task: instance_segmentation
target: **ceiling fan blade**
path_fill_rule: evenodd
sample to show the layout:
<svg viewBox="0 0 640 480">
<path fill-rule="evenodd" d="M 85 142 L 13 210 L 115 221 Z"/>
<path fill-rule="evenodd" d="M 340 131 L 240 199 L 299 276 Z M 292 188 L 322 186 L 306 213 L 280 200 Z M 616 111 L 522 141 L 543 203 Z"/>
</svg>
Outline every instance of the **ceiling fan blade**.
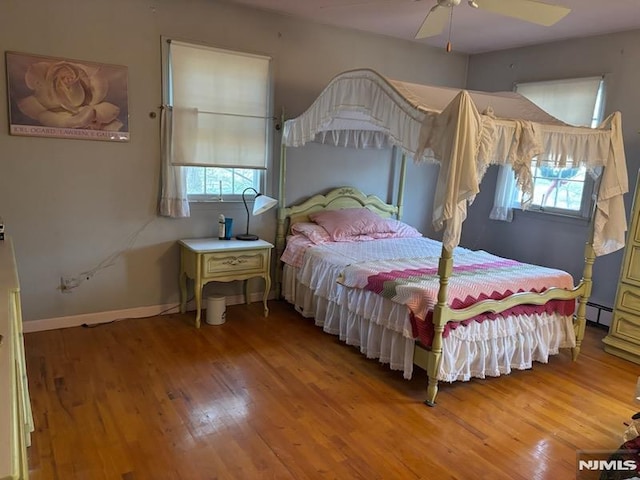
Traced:
<svg viewBox="0 0 640 480">
<path fill-rule="evenodd" d="M 476 0 L 478 7 L 491 12 L 523 20 L 545 26 L 550 26 L 556 23 L 567 15 L 571 9 L 558 5 L 554 5 L 532 0 Z"/>
<path fill-rule="evenodd" d="M 444 29 L 447 23 L 449 16 L 451 7 L 446 7 L 436 4 L 428 13 L 414 38 L 419 39 L 439 35 Z"/>
</svg>

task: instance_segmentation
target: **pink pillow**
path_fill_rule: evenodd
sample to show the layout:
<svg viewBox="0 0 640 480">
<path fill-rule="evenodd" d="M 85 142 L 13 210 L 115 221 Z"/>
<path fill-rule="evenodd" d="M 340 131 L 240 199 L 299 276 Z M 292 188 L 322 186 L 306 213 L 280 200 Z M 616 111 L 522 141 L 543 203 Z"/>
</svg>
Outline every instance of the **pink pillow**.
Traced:
<svg viewBox="0 0 640 480">
<path fill-rule="evenodd" d="M 394 219 L 390 219 L 386 222 L 388 222 L 393 232 L 383 233 L 375 233 L 370 235 L 375 239 L 388 238 L 410 238 L 421 237 L 423 236 L 418 230 L 411 226 L 407 224 Z"/>
<path fill-rule="evenodd" d="M 315 244 L 320 244 L 325 243 L 331 241 L 331 238 L 328 232 L 321 226 L 313 223 L 307 222 L 299 222 L 291 225 L 291 233 L 294 234 L 304 235 L 306 237 Z"/>
<path fill-rule="evenodd" d="M 349 240 L 352 237 L 360 235 L 368 235 L 380 233 L 393 233 L 392 225 L 389 222 L 373 212 L 365 208 L 347 208 L 336 210 L 327 210 L 313 213 L 308 216 L 312 221 L 321 226 L 327 231 L 333 241 Z"/>
</svg>

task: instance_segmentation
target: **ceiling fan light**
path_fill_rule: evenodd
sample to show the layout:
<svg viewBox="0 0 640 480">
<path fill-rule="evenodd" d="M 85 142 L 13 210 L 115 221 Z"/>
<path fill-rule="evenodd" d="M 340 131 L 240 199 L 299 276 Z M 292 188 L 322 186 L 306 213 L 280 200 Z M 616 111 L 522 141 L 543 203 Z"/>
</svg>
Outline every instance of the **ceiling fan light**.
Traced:
<svg viewBox="0 0 640 480">
<path fill-rule="evenodd" d="M 472 7 L 477 9 L 479 6 L 476 2 L 475 0 L 468 0 L 468 5 Z"/>
</svg>

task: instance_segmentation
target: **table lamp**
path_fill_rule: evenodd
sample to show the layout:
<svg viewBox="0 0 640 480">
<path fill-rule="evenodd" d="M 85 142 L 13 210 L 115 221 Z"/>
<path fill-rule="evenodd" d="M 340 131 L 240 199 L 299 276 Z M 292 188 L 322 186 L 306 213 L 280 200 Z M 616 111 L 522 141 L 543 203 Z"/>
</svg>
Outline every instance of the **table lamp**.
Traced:
<svg viewBox="0 0 640 480">
<path fill-rule="evenodd" d="M 258 240 L 259 236 L 249 233 L 249 227 L 250 215 L 245 195 L 247 191 L 252 190 L 256 193 L 252 212 L 253 216 L 261 214 L 275 206 L 277 204 L 277 200 L 268 196 L 261 194 L 251 187 L 247 187 L 242 193 L 242 198 L 247 215 L 246 230 L 245 234 L 236 235 L 236 240 L 253 241 Z"/>
</svg>

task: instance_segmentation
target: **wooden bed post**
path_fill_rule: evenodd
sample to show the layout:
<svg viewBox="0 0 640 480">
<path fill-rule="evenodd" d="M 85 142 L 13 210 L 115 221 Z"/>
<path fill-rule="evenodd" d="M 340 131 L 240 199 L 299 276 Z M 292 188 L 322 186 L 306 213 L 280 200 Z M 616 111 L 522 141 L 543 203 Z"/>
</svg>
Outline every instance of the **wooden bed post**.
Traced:
<svg viewBox="0 0 640 480">
<path fill-rule="evenodd" d="M 586 324 L 586 307 L 592 291 L 592 280 L 593 266 L 596 256 L 593 246 L 595 231 L 595 215 L 597 207 L 597 197 L 593 204 L 587 241 L 585 245 L 584 254 L 585 264 L 584 262 L 583 275 L 580 284 L 583 288 L 583 292 L 578 301 L 578 306 L 574 323 L 574 329 L 576 341 L 576 345 L 572 350 L 572 358 L 575 362 L 580 354 L 582 339 L 583 341 Z M 603 168 L 596 185 L 596 191 L 599 191 L 604 170 Z"/>
<path fill-rule="evenodd" d="M 452 252 L 448 251 L 443 245 L 439 262 L 438 273 L 440 280 L 437 303 L 434 307 L 433 319 L 434 331 L 434 335 L 431 347 L 431 351 L 429 352 L 427 369 L 428 377 L 427 398 L 424 402 L 430 406 L 434 406 L 436 396 L 438 392 L 438 380 L 437 378 L 441 361 L 443 346 L 443 335 L 444 327 L 448 320 L 448 315 L 449 307 L 447 301 L 447 294 L 449 278 L 452 272 L 453 264 Z"/>
<path fill-rule="evenodd" d="M 586 308 L 592 289 L 592 276 L 593 266 L 595 259 L 595 254 L 593 246 L 593 237 L 594 233 L 592 220 L 592 226 L 590 229 L 589 239 L 586 243 L 584 252 L 585 262 L 581 283 L 584 285 L 584 292 L 579 298 L 574 326 L 576 341 L 576 345 L 572 350 L 572 358 L 575 362 L 579 355 L 581 348 L 581 344 L 584 336 L 586 324 Z"/>
<path fill-rule="evenodd" d="M 280 163 L 279 168 L 278 203 L 277 219 L 276 242 L 275 281 L 275 295 L 277 299 L 281 298 L 282 284 L 282 279 L 283 273 L 280 259 L 284 250 L 285 244 L 285 221 L 286 217 L 285 213 L 286 201 L 285 195 L 286 185 L 286 147 L 283 140 L 281 140 Z M 281 124 L 284 130 L 284 111 L 283 109 Z"/>
<path fill-rule="evenodd" d="M 398 220 L 402 220 L 403 213 L 404 191 L 405 187 L 406 171 L 406 155 L 403 151 L 401 159 L 400 176 L 399 181 L 397 199 L 397 205 L 398 211 L 396 217 Z"/>
</svg>

